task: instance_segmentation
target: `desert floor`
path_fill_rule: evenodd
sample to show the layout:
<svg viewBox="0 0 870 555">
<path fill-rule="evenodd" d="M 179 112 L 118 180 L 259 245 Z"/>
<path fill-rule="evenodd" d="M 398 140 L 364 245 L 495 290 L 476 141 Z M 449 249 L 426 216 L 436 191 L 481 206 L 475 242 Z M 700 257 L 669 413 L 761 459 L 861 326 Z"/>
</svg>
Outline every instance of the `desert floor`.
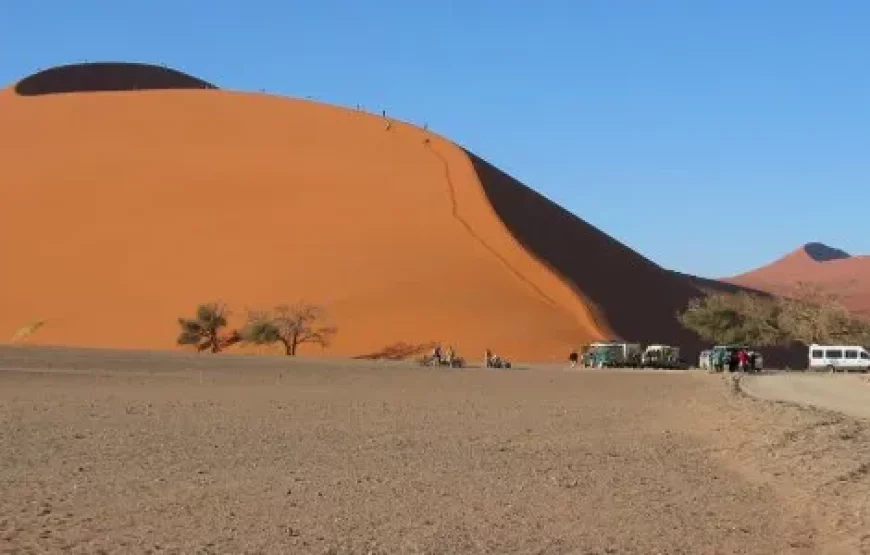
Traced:
<svg viewBox="0 0 870 555">
<path fill-rule="evenodd" d="M 697 372 L 610 371 L 545 368 L 434 370 L 398 363 L 21 348 L 0 348 L 0 552 L 142 553 L 708 553 L 870 553 L 870 428 L 862 421 L 818 410 L 754 399 L 735 392 L 723 376 Z"/>
</svg>

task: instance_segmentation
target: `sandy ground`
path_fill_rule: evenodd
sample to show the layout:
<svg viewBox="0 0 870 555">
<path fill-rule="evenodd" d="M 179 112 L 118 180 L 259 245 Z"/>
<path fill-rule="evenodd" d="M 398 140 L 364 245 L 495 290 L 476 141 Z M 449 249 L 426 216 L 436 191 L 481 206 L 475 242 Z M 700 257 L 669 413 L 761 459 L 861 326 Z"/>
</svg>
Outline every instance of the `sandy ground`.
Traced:
<svg viewBox="0 0 870 555">
<path fill-rule="evenodd" d="M 864 423 L 814 410 L 756 400 L 733 392 L 720 376 L 697 372 L 583 371 L 557 368 L 434 370 L 402 365 L 320 360 L 0 348 L 0 552 L 143 553 L 760 553 L 870 553 L 870 433 Z"/>
<path fill-rule="evenodd" d="M 825 410 L 841 412 L 857 418 L 870 419 L 870 378 L 865 375 L 856 374 L 800 373 L 781 373 L 769 375 L 749 376 L 744 378 L 741 385 L 745 392 L 761 399 L 790 402 L 817 407 Z"/>
</svg>

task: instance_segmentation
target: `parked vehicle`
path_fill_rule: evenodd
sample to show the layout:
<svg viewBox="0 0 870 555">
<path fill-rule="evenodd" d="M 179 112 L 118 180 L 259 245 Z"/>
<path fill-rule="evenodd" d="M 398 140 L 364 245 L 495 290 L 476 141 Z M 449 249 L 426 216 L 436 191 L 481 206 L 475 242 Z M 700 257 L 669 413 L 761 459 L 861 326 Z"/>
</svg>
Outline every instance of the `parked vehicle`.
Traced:
<svg viewBox="0 0 870 555">
<path fill-rule="evenodd" d="M 609 342 L 602 342 L 592 343 L 583 354 L 581 366 L 586 367 L 602 368 L 606 367 L 617 368 L 621 368 L 636 367 L 640 366 L 642 353 L 640 344 L 611 341 Z"/>
<path fill-rule="evenodd" d="M 854 371 L 867 372 L 870 368 L 870 352 L 862 346 L 825 345 L 811 344 L 808 350 L 809 370 L 816 370 L 824 369 L 833 372 L 841 371 L 845 372 Z"/>
<path fill-rule="evenodd" d="M 763 362 L 763 357 L 761 353 L 757 351 L 749 351 L 750 357 L 753 353 L 755 356 L 755 360 L 754 371 L 759 372 L 764 369 Z"/>
<path fill-rule="evenodd" d="M 680 357 L 680 351 L 679 347 L 664 345 L 658 345 L 654 344 L 647 347 L 642 354 L 640 365 L 643 368 L 670 369 L 686 368 L 688 366 Z"/>
</svg>

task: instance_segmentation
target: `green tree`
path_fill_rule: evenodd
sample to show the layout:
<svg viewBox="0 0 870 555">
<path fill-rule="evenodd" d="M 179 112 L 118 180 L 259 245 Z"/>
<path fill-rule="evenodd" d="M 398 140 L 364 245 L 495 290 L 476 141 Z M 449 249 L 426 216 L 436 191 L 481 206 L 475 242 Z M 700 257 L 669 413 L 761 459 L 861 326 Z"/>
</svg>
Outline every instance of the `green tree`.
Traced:
<svg viewBox="0 0 870 555">
<path fill-rule="evenodd" d="M 285 354 L 289 356 L 295 356 L 300 345 L 308 343 L 327 348 L 337 331 L 337 327 L 317 323 L 325 318 L 325 310 L 321 307 L 303 302 L 292 305 L 280 305 L 269 311 L 249 311 L 248 321 L 242 332 L 243 340 L 256 344 L 264 345 L 280 343 L 284 346 Z"/>
<path fill-rule="evenodd" d="M 692 299 L 686 309 L 677 316 L 682 325 L 696 333 L 705 340 L 720 344 L 746 344 L 758 346 L 788 345 L 797 342 L 807 345 L 814 343 L 829 344 L 854 344 L 867 345 L 870 341 L 870 321 L 852 313 L 842 304 L 837 296 L 816 286 L 799 284 L 792 295 L 778 297 L 741 292 L 735 293 L 710 293 L 703 297 Z"/>
<path fill-rule="evenodd" d="M 194 345 L 199 352 L 206 350 L 216 353 L 220 351 L 224 342 L 219 335 L 227 325 L 228 310 L 222 303 L 209 303 L 198 306 L 195 318 L 177 318 L 181 330 L 177 338 L 177 345 Z"/>
<path fill-rule="evenodd" d="M 735 294 L 723 293 L 712 293 L 700 298 L 692 299 L 686 309 L 677 316 L 682 325 L 698 334 L 703 339 L 719 344 L 745 344 L 764 346 L 779 344 L 783 338 L 778 322 L 778 307 L 774 299 L 741 291 Z"/>
</svg>

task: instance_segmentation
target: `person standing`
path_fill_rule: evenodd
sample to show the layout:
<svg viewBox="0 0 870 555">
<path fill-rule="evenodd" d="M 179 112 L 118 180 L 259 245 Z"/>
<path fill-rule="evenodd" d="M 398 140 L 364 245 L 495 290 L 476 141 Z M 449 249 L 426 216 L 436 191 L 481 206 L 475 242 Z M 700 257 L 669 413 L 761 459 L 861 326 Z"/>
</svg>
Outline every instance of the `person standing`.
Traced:
<svg viewBox="0 0 870 555">
<path fill-rule="evenodd" d="M 741 349 L 737 352 L 737 356 L 738 368 L 740 372 L 745 372 L 748 366 L 748 357 L 747 353 L 745 349 Z"/>
</svg>

